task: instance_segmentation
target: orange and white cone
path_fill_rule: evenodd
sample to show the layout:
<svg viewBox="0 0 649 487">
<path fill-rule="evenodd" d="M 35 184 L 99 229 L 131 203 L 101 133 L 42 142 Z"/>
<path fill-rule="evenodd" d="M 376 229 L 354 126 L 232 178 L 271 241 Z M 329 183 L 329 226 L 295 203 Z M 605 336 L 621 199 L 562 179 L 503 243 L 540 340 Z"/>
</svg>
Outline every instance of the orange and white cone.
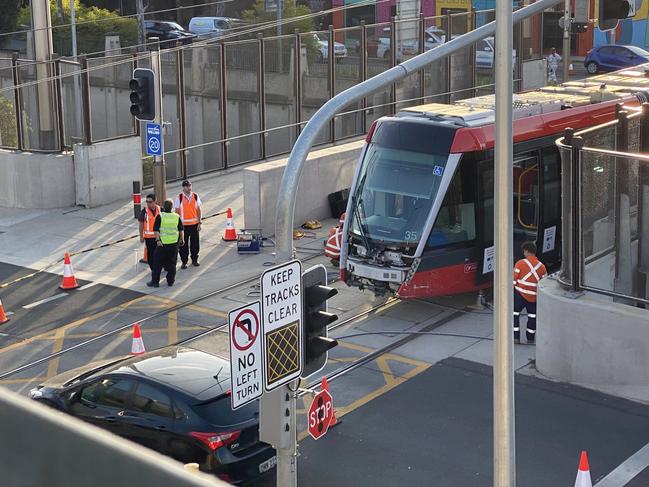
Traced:
<svg viewBox="0 0 649 487">
<path fill-rule="evenodd" d="M 131 355 L 140 355 L 145 353 L 146 351 L 143 340 L 141 335 L 140 328 L 138 323 L 135 323 L 133 330 L 133 337 L 131 351 Z"/>
<path fill-rule="evenodd" d="M 138 261 L 141 263 L 148 263 L 148 251 L 146 245 L 144 247 L 143 258 Z"/>
<path fill-rule="evenodd" d="M 76 280 L 70 258 L 69 253 L 65 251 L 64 258 L 64 271 L 62 284 L 60 286 L 61 289 L 66 290 L 78 288 L 79 286 Z"/>
<path fill-rule="evenodd" d="M 569 75 L 571 75 L 575 74 L 575 72 L 573 63 L 570 63 L 569 66 Z"/>
<path fill-rule="evenodd" d="M 593 485 L 591 479 L 586 451 L 582 451 L 580 460 L 579 467 L 574 487 L 592 487 Z"/>
<path fill-rule="evenodd" d="M 3 324 L 8 322 L 9 321 L 3 307 L 1 300 L 0 301 L 0 324 Z"/>
<path fill-rule="evenodd" d="M 232 209 L 228 208 L 227 212 L 226 223 L 226 228 L 224 233 L 223 240 L 228 241 L 232 241 L 237 240 L 237 235 L 233 219 Z"/>
</svg>

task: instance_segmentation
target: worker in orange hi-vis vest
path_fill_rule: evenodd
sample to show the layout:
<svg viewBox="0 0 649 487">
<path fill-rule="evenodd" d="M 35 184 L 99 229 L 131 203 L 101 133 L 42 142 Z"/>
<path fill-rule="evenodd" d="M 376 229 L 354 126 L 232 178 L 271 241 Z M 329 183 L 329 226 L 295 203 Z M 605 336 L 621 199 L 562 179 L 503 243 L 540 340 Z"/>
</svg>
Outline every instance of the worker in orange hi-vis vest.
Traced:
<svg viewBox="0 0 649 487">
<path fill-rule="evenodd" d="M 536 254 L 537 248 L 533 242 L 527 242 L 522 245 L 522 249 L 524 257 L 515 264 L 513 277 L 514 289 L 514 339 L 515 343 L 520 343 L 520 314 L 525 308 L 528 317 L 526 329 L 527 344 L 534 344 L 536 332 L 537 292 L 538 283 L 547 273 L 545 266 L 537 259 Z"/>
<path fill-rule="evenodd" d="M 343 229 L 345 213 L 340 216 L 338 225 L 330 229 L 328 238 L 325 244 L 325 249 L 324 251 L 325 255 L 331 259 L 332 264 L 337 265 L 339 264 L 341 250 Z"/>
<path fill-rule="evenodd" d="M 160 214 L 160 208 L 156 203 L 155 194 L 148 194 L 146 197 L 146 207 L 142 210 L 138 219 L 139 221 L 139 228 L 140 242 L 145 243 L 147 251 L 147 259 L 150 269 L 153 271 L 154 255 L 157 245 L 153 228 L 156 217 Z"/>
<path fill-rule="evenodd" d="M 202 214 L 202 203 L 200 197 L 192 191 L 192 183 L 188 180 L 184 180 L 182 184 L 182 191 L 174 200 L 174 208 L 176 213 L 180 216 L 184 229 L 184 245 L 179 246 L 179 252 L 181 260 L 181 269 L 186 269 L 190 253 L 193 266 L 200 266 L 198 259 L 200 247 L 199 240 L 199 234 L 201 230 Z"/>
</svg>

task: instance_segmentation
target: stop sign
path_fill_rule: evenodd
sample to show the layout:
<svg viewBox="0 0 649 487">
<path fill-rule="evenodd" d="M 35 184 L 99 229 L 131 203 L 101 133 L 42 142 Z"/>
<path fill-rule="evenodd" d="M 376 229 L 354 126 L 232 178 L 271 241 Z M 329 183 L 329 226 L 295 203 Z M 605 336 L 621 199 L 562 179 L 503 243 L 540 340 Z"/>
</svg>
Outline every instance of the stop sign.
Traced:
<svg viewBox="0 0 649 487">
<path fill-rule="evenodd" d="M 329 391 L 324 389 L 315 395 L 314 399 L 308 411 L 307 420 L 308 418 L 308 430 L 310 435 L 316 440 L 326 434 L 334 416 L 334 412 L 333 399 Z"/>
</svg>

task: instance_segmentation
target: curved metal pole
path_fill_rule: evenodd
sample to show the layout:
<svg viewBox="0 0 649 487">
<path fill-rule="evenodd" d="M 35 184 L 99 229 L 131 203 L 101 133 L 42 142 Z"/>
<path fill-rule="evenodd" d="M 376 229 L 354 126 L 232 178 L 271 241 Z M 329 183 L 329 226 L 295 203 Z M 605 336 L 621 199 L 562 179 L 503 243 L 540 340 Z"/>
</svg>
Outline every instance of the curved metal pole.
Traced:
<svg viewBox="0 0 649 487">
<path fill-rule="evenodd" d="M 304 163 L 320 132 L 346 106 L 359 100 L 428 66 L 433 62 L 448 56 L 461 49 L 465 48 L 482 39 L 495 33 L 495 21 L 489 23 L 433 49 L 416 56 L 382 73 L 344 91 L 329 100 L 316 112 L 303 129 L 290 154 L 280 187 L 276 209 L 276 229 L 277 259 L 278 263 L 288 261 L 292 256 L 293 247 L 292 240 L 293 218 L 298 185 Z M 512 13 L 512 24 L 532 16 L 562 1 L 560 0 L 541 0 Z"/>
</svg>

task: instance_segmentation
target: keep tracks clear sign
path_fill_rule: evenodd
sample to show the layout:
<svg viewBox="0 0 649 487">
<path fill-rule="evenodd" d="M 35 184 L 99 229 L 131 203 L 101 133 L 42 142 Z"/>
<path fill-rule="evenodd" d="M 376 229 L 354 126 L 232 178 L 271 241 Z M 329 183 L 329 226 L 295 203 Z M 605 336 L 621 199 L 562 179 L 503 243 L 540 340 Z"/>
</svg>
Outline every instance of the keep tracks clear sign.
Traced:
<svg viewBox="0 0 649 487">
<path fill-rule="evenodd" d="M 301 263 L 296 260 L 268 270 L 262 274 L 261 283 L 263 342 L 265 389 L 269 391 L 274 389 L 299 377 L 302 369 L 302 306 Z"/>
<path fill-rule="evenodd" d="M 230 343 L 230 358 L 232 389 L 231 398 L 232 409 L 236 409 L 261 396 L 263 392 L 262 355 L 262 347 L 260 302 L 256 301 L 229 312 L 228 316 Z"/>
</svg>

